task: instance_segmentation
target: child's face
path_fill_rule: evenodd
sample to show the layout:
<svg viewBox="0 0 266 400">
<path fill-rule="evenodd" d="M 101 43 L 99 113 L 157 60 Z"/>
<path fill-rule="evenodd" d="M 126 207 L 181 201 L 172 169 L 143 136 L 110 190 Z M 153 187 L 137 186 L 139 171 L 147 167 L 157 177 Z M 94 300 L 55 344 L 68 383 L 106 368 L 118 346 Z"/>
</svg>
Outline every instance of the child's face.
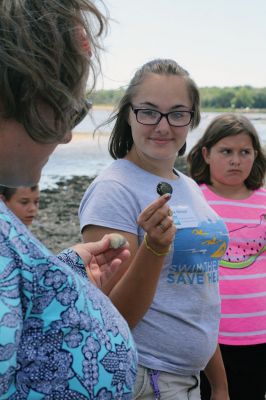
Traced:
<svg viewBox="0 0 266 400">
<path fill-rule="evenodd" d="M 252 141 L 249 135 L 244 132 L 236 135 L 225 137 L 215 144 L 209 151 L 204 147 L 202 151 L 203 156 L 210 169 L 210 178 L 213 185 L 218 184 L 233 186 L 242 186 L 250 174 L 256 155 L 256 153 L 253 147 Z"/>
<path fill-rule="evenodd" d="M 31 188 L 26 188 L 18 188 L 14 194 L 10 199 L 5 201 L 6 204 L 17 217 L 26 225 L 30 225 L 35 217 L 36 217 L 39 205 L 39 200 L 40 196 L 39 189 L 32 191 Z"/>
<path fill-rule="evenodd" d="M 155 162 L 157 166 L 161 162 L 164 166 L 166 160 L 170 160 L 171 164 L 175 161 L 177 152 L 182 148 L 186 141 L 190 124 L 183 126 L 176 126 L 170 125 L 166 118 L 162 118 L 156 125 L 150 125 L 139 123 L 134 112 L 130 109 L 129 117 L 128 121 L 131 127 L 133 141 L 132 152 L 138 153 L 138 158 L 148 163 Z M 158 111 L 162 113 L 176 112 L 177 115 L 183 112 L 190 113 L 192 106 L 186 82 L 183 77 L 172 75 L 164 75 L 149 73 L 138 87 L 137 94 L 133 97 L 132 102 L 134 108 L 146 110 L 146 116 L 154 112 Z"/>
</svg>

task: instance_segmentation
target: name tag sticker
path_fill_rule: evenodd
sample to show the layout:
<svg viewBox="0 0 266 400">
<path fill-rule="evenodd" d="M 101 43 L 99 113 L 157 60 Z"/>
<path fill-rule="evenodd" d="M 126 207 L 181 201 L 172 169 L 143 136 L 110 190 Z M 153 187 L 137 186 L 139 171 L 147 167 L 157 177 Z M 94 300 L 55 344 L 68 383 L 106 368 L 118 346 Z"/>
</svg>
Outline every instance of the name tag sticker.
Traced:
<svg viewBox="0 0 266 400">
<path fill-rule="evenodd" d="M 191 208 L 189 208 L 186 206 L 172 206 L 171 209 L 173 213 L 173 220 L 177 228 L 186 228 L 199 226 L 198 225 L 199 222 L 194 212 Z"/>
</svg>

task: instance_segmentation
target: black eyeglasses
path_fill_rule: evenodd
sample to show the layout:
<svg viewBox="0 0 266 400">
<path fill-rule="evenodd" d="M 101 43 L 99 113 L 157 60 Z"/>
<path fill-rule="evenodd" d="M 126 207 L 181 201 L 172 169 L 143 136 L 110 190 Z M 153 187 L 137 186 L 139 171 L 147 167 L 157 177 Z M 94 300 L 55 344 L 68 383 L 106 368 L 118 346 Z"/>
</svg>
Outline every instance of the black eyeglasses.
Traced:
<svg viewBox="0 0 266 400">
<path fill-rule="evenodd" d="M 194 115 L 194 111 L 189 111 L 183 110 L 173 111 L 166 113 L 162 113 L 156 110 L 143 108 L 135 108 L 132 104 L 131 107 L 136 117 L 136 119 L 140 124 L 147 125 L 156 125 L 160 122 L 163 117 L 166 117 L 169 125 L 176 127 L 181 127 L 189 125 Z"/>
<path fill-rule="evenodd" d="M 92 103 L 90 100 L 86 99 L 84 99 L 84 104 L 80 111 L 75 111 L 72 117 L 71 126 L 72 129 L 76 126 L 85 118 L 88 113 L 88 112 L 92 107 Z"/>
</svg>

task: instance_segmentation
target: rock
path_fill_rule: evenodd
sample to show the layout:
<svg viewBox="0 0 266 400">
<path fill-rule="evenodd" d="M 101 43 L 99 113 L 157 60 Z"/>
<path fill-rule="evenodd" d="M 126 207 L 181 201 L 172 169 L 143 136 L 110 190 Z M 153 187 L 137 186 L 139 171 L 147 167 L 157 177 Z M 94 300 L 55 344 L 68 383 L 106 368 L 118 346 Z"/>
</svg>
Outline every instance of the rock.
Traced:
<svg viewBox="0 0 266 400">
<path fill-rule="evenodd" d="M 52 189 L 45 189 L 41 191 L 40 204 L 38 215 L 31 228 L 32 231 L 40 241 L 46 245 L 52 252 L 57 253 L 64 249 L 74 245 L 82 241 L 79 225 L 78 212 L 80 202 L 83 195 L 93 179 L 85 176 L 74 176 L 73 178 L 67 179 L 62 179 L 57 182 L 57 187 Z"/>
</svg>

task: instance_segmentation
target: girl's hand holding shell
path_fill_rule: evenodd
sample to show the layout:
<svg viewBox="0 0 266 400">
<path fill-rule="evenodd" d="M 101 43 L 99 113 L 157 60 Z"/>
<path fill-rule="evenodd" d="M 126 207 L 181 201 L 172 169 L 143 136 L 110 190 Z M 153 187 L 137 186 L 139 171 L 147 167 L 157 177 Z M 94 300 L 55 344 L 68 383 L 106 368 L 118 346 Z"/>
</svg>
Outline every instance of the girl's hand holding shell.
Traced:
<svg viewBox="0 0 266 400">
<path fill-rule="evenodd" d="M 166 255 L 170 251 L 170 247 L 176 232 L 176 227 L 173 222 L 171 209 L 167 203 L 171 197 L 172 189 L 171 185 L 161 182 L 156 188 L 160 195 L 161 196 L 144 209 L 138 218 L 138 223 L 146 233 L 145 240 L 145 244 L 147 248 L 156 255 Z M 165 189 L 166 193 L 161 195 Z"/>
</svg>

